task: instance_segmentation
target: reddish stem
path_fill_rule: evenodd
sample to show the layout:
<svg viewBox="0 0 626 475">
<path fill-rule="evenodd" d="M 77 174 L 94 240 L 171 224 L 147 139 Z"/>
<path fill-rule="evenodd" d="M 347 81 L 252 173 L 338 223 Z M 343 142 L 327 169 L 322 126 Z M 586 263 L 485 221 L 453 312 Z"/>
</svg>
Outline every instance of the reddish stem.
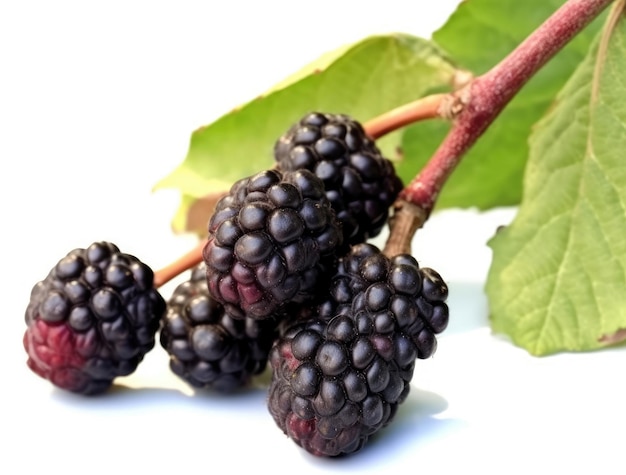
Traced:
<svg viewBox="0 0 626 475">
<path fill-rule="evenodd" d="M 159 288 L 183 272 L 190 269 L 199 264 L 202 260 L 202 251 L 205 244 L 205 240 L 201 240 L 195 247 L 172 263 L 154 273 L 154 284 L 155 288 Z"/>
<path fill-rule="evenodd" d="M 418 99 L 413 102 L 403 105 L 388 112 L 378 116 L 364 124 L 364 128 L 366 132 L 372 139 L 376 139 L 388 133 L 415 122 L 422 120 L 440 117 L 445 113 L 442 109 L 442 105 L 446 98 L 451 97 L 447 94 L 435 94 Z"/>
<path fill-rule="evenodd" d="M 465 153 L 477 140 L 516 94 L 540 68 L 607 7 L 614 0 L 569 0 L 512 52 L 498 64 L 485 74 L 474 79 L 461 94 L 467 94 L 468 98 L 464 108 L 459 114 L 452 128 L 431 159 L 416 177 L 401 193 L 400 198 L 420 208 L 428 216 L 432 210 L 442 187 Z"/>
</svg>

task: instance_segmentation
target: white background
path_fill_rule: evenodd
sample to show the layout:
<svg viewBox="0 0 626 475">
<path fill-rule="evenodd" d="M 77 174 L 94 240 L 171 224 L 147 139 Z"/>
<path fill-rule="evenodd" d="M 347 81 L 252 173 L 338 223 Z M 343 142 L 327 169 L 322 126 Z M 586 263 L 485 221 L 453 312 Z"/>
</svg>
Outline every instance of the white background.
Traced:
<svg viewBox="0 0 626 475">
<path fill-rule="evenodd" d="M 434 215 L 416 237 L 414 251 L 421 263 L 438 269 L 450 285 L 451 321 L 433 358 L 418 362 L 411 394 L 392 424 L 355 456 L 338 460 L 320 460 L 308 455 L 280 433 L 266 411 L 264 380 L 248 393 L 229 397 L 194 392 L 169 372 L 166 355 L 158 344 L 134 374 L 119 381 L 120 388 L 98 398 L 79 397 L 57 390 L 26 368 L 22 341 L 25 311 L 31 287 L 70 249 L 109 239 L 158 270 L 189 249 L 196 239 L 171 233 L 170 221 L 178 205 L 177 191 L 152 192 L 152 186 L 183 160 L 191 132 L 253 97 L 324 52 L 372 34 L 399 31 L 429 37 L 455 8 L 457 1 L 384 1 L 251 2 L 23 1 L 0 3 L 0 187 L 2 216 L 0 275 L 2 301 L 0 423 L 0 473 L 167 473 L 192 474 L 227 470 L 282 473 L 377 473 L 388 469 L 416 473 L 575 473 L 621 472 L 623 443 L 616 431 L 624 426 L 623 350 L 536 358 L 489 331 L 487 302 L 482 290 L 491 255 L 485 243 L 499 225 L 509 222 L 515 210 L 497 210 L 487 213 L 454 210 Z M 167 298 L 174 281 L 161 289 Z"/>
</svg>

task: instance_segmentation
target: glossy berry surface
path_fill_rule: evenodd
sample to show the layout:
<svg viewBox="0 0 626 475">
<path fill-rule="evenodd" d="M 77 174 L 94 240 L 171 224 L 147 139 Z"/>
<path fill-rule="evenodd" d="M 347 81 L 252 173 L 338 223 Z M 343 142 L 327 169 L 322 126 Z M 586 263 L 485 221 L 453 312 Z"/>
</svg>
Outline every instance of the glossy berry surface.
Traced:
<svg viewBox="0 0 626 475">
<path fill-rule="evenodd" d="M 207 267 L 207 278 L 210 294 L 224 306 L 229 315 L 235 318 L 269 319 L 280 313 L 291 303 L 312 300 L 326 274 L 331 271 L 335 263 L 337 249 L 342 243 L 341 229 L 324 191 L 323 182 L 307 169 L 288 172 L 268 170 L 236 182 L 228 194 L 219 201 L 209 223 L 209 235 L 203 250 L 203 257 Z"/>
<path fill-rule="evenodd" d="M 423 359 L 430 357 L 435 352 L 437 345 L 436 336 L 447 328 L 449 317 L 449 309 L 447 304 L 448 286 L 439 274 L 431 268 L 419 266 L 415 258 L 407 254 L 402 254 L 389 259 L 375 245 L 368 243 L 362 243 L 351 247 L 350 251 L 339 259 L 335 272 L 327 281 L 325 289 L 321 291 L 313 305 L 297 307 L 291 312 L 290 317 L 280 328 L 286 328 L 290 323 L 316 318 L 326 322 L 338 315 L 347 314 L 354 315 L 366 310 L 373 314 L 379 314 L 374 323 L 377 329 L 392 328 L 404 332 L 413 339 L 418 350 L 417 357 Z"/>
<path fill-rule="evenodd" d="M 270 359 L 273 373 L 269 391 L 268 409 L 278 427 L 297 444 L 313 455 L 325 457 L 336 457 L 357 452 L 367 443 L 371 436 L 387 426 L 393 419 L 399 406 L 409 394 L 417 350 L 411 339 L 405 334 L 393 328 L 376 330 L 377 315 L 362 310 L 358 315 L 345 314 L 336 316 L 329 321 L 313 320 L 293 324 L 274 345 Z"/>
<path fill-rule="evenodd" d="M 116 245 L 108 242 L 95 242 L 88 247 L 76 249 L 70 252 L 53 267 L 46 278 L 33 287 L 25 316 L 27 328 L 22 341 L 28 356 L 27 364 L 32 371 L 62 389 L 88 395 L 106 391 L 116 377 L 128 375 L 134 371 L 147 352 L 153 348 L 160 319 L 165 310 L 165 301 L 153 285 L 153 271 L 132 255 L 122 253 Z"/>
<path fill-rule="evenodd" d="M 328 297 L 318 305 L 318 317 L 327 320 L 338 314 L 345 313 L 359 314 L 362 310 L 381 315 L 375 321 L 376 328 L 383 328 L 392 325 L 412 338 L 418 350 L 417 356 L 422 359 L 430 357 L 435 351 L 437 346 L 436 335 L 444 331 L 447 327 L 449 319 L 449 309 L 446 302 L 448 295 L 448 286 L 436 270 L 428 267 L 420 267 L 416 259 L 411 255 L 403 254 L 388 258 L 375 245 L 364 243 L 352 247 L 349 253 L 340 259 L 336 272 L 330 283 Z"/>
<path fill-rule="evenodd" d="M 416 359 L 430 357 L 436 349 L 436 335 L 446 329 L 448 323 L 447 286 L 439 274 L 430 268 L 421 268 L 412 256 L 404 253 L 388 259 L 374 244 L 362 243 L 351 247 L 350 252 L 340 258 L 334 275 L 314 306 L 301 307 L 280 325 L 280 337 L 272 348 L 270 360 L 273 373 L 269 393 L 268 408 L 278 427 L 298 445 L 314 455 L 332 457 L 349 454 L 360 450 L 372 435 L 390 423 L 398 408 L 408 395 Z"/>
<path fill-rule="evenodd" d="M 160 343 L 170 356 L 170 367 L 173 372 L 193 387 L 224 392 L 230 392 L 247 386 L 253 376 L 260 374 L 265 369 L 270 349 L 276 334 L 276 325 L 273 320 L 233 319 L 222 306 L 209 295 L 206 277 L 206 265 L 202 263 L 192 270 L 190 278 L 177 286 L 169 300 L 167 311 L 163 319 L 160 334 Z"/>
<path fill-rule="evenodd" d="M 392 162 L 384 157 L 372 139 L 368 137 L 360 123 L 346 115 L 314 112 L 304 116 L 285 133 L 275 144 L 274 153 L 279 169 L 284 170 L 306 169 L 312 171 L 323 181 L 326 193 L 341 223 L 346 245 L 360 243 L 379 234 L 388 219 L 390 207 L 403 187 L 401 180 L 396 173 Z"/>
</svg>

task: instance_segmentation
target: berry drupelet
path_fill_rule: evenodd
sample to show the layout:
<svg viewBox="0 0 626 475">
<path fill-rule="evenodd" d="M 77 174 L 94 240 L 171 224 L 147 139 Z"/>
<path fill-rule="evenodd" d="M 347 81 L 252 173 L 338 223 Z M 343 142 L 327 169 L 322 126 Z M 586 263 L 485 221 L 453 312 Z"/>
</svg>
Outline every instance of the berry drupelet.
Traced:
<svg viewBox="0 0 626 475">
<path fill-rule="evenodd" d="M 31 370 L 60 388 L 85 395 L 102 393 L 109 388 L 116 377 L 131 374 L 155 343 L 155 335 L 166 306 L 164 299 L 154 287 L 152 270 L 134 256 L 120 252 L 117 246 L 109 242 L 95 242 L 86 248 L 79 248 L 70 252 L 53 267 L 46 278 L 33 287 L 25 316 L 27 328 L 22 341 L 28 356 L 27 363 Z"/>
</svg>

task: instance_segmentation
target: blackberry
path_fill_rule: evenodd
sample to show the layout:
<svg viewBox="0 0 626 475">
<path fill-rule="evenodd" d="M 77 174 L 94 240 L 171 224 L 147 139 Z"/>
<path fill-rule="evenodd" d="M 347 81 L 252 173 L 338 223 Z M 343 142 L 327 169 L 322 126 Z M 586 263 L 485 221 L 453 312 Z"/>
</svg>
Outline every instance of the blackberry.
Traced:
<svg viewBox="0 0 626 475">
<path fill-rule="evenodd" d="M 435 351 L 437 346 L 436 335 L 444 331 L 449 321 L 449 309 L 446 303 L 448 287 L 439 274 L 433 269 L 426 267 L 420 267 L 415 258 L 407 254 L 402 254 L 389 259 L 377 247 L 369 243 L 362 243 L 351 247 L 350 252 L 339 258 L 335 274 L 330 278 L 325 292 L 320 292 L 320 296 L 313 307 L 304 307 L 293 312 L 292 321 L 300 321 L 312 318 L 317 318 L 327 321 L 339 314 L 355 314 L 364 309 L 381 314 L 377 322 L 377 328 L 381 329 L 392 324 L 412 338 L 418 349 L 418 358 L 423 359 L 430 357 Z"/>
<path fill-rule="evenodd" d="M 315 456 L 335 457 L 358 452 L 373 435 L 388 425 L 393 419 L 399 406 L 409 394 L 417 351 L 411 339 L 398 330 L 380 333 L 375 330 L 376 316 L 364 310 L 357 315 L 339 315 L 328 321 L 314 319 L 293 324 L 273 346 L 270 356 L 270 364 L 273 372 L 269 390 L 268 409 L 278 427 L 299 446 Z"/>
<path fill-rule="evenodd" d="M 368 137 L 360 123 L 346 115 L 314 112 L 306 115 L 289 129 L 275 144 L 274 153 L 279 169 L 284 170 L 306 169 L 312 171 L 323 181 L 327 195 L 343 227 L 344 241 L 345 245 L 363 242 L 379 234 L 386 223 L 389 215 L 389 209 L 404 185 L 396 173 L 392 162 L 384 157 L 372 139 Z"/>
<path fill-rule="evenodd" d="M 270 363 L 273 371 L 267 407 L 279 428 L 299 445 L 314 455 L 334 457 L 355 452 L 362 448 L 371 436 L 390 423 L 398 408 L 408 395 L 416 359 L 429 357 L 436 349 L 436 335 L 444 330 L 448 324 L 447 287 L 437 272 L 429 268 L 419 268 L 417 261 L 407 253 L 388 259 L 373 245 L 364 243 L 352 247 L 351 252 L 340 259 L 335 277 L 330 282 L 328 294 L 313 308 L 303 308 L 292 320 L 281 322 L 281 335 L 272 348 Z"/>
<path fill-rule="evenodd" d="M 109 388 L 116 377 L 128 375 L 134 371 L 147 352 L 153 348 L 160 319 L 165 310 L 165 301 L 153 285 L 153 270 L 135 257 L 121 252 L 115 244 L 108 242 L 95 242 L 88 247 L 72 250 L 52 268 L 46 278 L 33 287 L 25 315 L 27 328 L 22 342 L 28 355 L 27 364 L 31 370 L 60 388 L 86 395 L 102 393 Z"/>
<path fill-rule="evenodd" d="M 206 277 L 206 266 L 202 262 L 192 270 L 190 278 L 176 287 L 168 301 L 167 311 L 161 323 L 160 343 L 170 356 L 170 367 L 173 372 L 193 387 L 228 392 L 241 388 L 248 384 L 253 376 L 261 373 L 266 367 L 269 352 L 275 337 L 276 325 L 271 319 L 261 321 L 250 319 L 233 319 L 224 308 L 209 295 Z"/>
<path fill-rule="evenodd" d="M 209 236 L 203 250 L 203 257 L 207 267 L 207 279 L 211 295 L 225 307 L 227 313 L 234 318 L 264 319 L 282 313 L 290 302 L 305 302 L 315 295 L 322 276 L 332 269 L 336 260 L 336 251 L 342 240 L 341 228 L 325 195 L 323 184 L 313 173 L 306 170 L 288 171 L 268 170 L 235 182 L 228 194 L 218 202 L 208 225 Z"/>
</svg>

